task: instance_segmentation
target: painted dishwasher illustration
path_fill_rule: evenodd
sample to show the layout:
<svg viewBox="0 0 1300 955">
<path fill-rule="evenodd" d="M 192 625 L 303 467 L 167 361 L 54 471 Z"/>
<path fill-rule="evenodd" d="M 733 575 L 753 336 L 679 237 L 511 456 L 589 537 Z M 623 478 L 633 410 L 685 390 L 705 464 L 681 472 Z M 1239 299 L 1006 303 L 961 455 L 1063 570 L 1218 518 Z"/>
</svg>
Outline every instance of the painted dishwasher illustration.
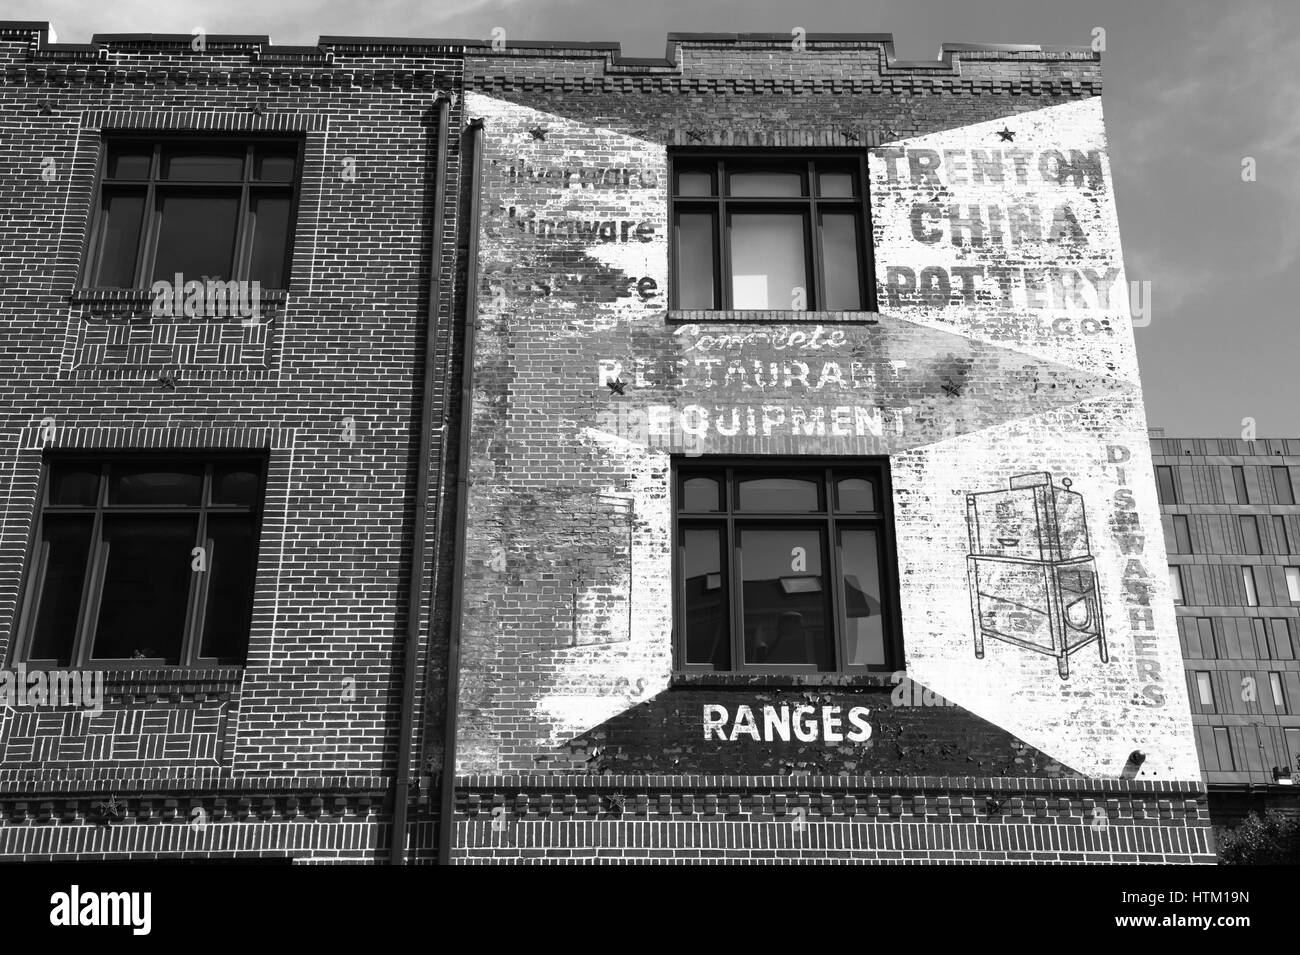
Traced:
<svg viewBox="0 0 1300 955">
<path fill-rule="evenodd" d="M 969 551 L 967 560 L 976 658 L 984 658 L 986 639 L 993 639 L 1056 658 L 1061 679 L 1069 679 L 1069 655 L 1096 641 L 1102 663 L 1108 662 L 1095 559 L 1091 556 L 1082 494 L 1069 490 L 1071 482 L 1067 477 L 1056 487 L 1049 472 L 1033 472 L 1009 477 L 1009 489 L 966 494 Z"/>
</svg>

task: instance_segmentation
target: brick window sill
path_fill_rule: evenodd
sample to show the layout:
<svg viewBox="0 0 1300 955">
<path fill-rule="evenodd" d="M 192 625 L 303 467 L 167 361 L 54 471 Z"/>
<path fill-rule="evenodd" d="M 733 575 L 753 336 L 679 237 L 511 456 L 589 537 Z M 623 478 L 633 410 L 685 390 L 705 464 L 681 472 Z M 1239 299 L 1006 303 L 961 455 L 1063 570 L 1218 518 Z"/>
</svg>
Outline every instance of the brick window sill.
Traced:
<svg viewBox="0 0 1300 955">
<path fill-rule="evenodd" d="M 672 324 L 831 324 L 873 325 L 879 324 L 879 312 L 859 311 L 756 310 L 690 310 L 672 309 L 667 312 L 667 323 Z"/>
</svg>

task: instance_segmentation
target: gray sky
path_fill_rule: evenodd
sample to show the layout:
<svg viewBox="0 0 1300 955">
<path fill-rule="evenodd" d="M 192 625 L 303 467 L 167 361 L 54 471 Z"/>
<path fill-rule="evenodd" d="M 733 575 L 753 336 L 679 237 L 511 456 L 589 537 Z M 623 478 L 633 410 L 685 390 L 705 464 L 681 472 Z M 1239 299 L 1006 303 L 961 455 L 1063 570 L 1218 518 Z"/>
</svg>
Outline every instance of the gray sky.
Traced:
<svg viewBox="0 0 1300 955">
<path fill-rule="evenodd" d="M 1152 282 L 1152 324 L 1137 331 L 1149 420 L 1172 436 L 1238 435 L 1243 417 L 1256 418 L 1259 436 L 1300 436 L 1296 376 L 1300 347 L 1294 299 L 1300 282 L 1292 273 L 1300 256 L 1300 188 L 1292 163 L 1300 149 L 1300 5 L 1293 0 L 1106 0 L 797 0 L 445 0 L 375 0 L 321 3 L 298 0 L 116 0 L 43 0 L 39 4 L 2 0 L 0 19 L 51 20 L 61 41 L 86 41 L 94 33 L 132 32 L 185 33 L 200 25 L 211 33 L 269 34 L 276 43 L 313 43 L 321 34 L 483 37 L 500 25 L 510 38 L 616 41 L 631 55 L 663 55 L 667 31 L 786 32 L 799 25 L 813 32 L 893 32 L 901 57 L 932 60 L 942 41 L 1088 45 L 1094 26 L 1106 29 L 1104 105 L 1129 279 Z M 1242 182 L 1241 162 L 1248 155 L 1257 161 L 1257 182 Z"/>
</svg>

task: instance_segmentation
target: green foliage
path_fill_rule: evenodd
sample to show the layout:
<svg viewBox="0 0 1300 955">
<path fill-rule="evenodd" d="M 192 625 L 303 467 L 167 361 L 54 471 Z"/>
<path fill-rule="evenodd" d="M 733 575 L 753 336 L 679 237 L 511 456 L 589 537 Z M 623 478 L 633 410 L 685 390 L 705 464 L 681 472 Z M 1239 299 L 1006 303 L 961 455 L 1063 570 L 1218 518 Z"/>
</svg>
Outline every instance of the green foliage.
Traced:
<svg viewBox="0 0 1300 955">
<path fill-rule="evenodd" d="M 1288 816 L 1271 809 L 1263 818 L 1253 812 L 1235 828 L 1219 830 L 1219 858 L 1222 865 L 1300 865 L 1300 817 Z"/>
</svg>

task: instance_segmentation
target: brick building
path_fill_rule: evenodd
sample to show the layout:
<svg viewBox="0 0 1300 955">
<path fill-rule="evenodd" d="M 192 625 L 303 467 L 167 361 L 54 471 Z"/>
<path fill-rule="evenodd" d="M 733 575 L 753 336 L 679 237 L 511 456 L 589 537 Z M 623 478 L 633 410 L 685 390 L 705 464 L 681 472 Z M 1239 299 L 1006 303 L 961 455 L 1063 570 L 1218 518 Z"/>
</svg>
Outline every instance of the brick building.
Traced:
<svg viewBox="0 0 1300 955">
<path fill-rule="evenodd" d="M 1099 58 L 1089 49 L 954 46 L 933 62 L 897 62 L 888 35 L 673 35 L 665 60 L 629 59 L 606 47 L 466 46 L 465 105 L 474 127 L 467 350 L 472 399 L 459 601 L 452 609 L 454 712 L 445 847 L 456 861 L 538 860 L 1213 861 L 1213 851 L 1168 584 L 1101 111 Z"/>
<path fill-rule="evenodd" d="M 1300 508 L 1295 504 L 1300 442 L 1294 439 L 1168 439 L 1153 428 L 1151 441 L 1173 589 L 1197 746 L 1215 822 L 1232 822 L 1250 809 L 1300 809 L 1293 780 L 1300 772 L 1300 615 Z"/>
<path fill-rule="evenodd" d="M 0 208 L 9 232 L 0 256 L 0 458 L 0 845 L 0 859 L 139 859 L 390 860 L 397 825 L 416 859 L 433 853 L 438 760 L 424 739 L 442 726 L 446 626 L 431 626 L 431 607 L 447 605 L 450 550 L 436 547 L 448 519 L 448 395 L 454 396 L 452 292 L 460 125 L 460 48 L 443 42 L 324 39 L 315 47 L 276 47 L 260 36 L 97 36 L 88 44 L 53 44 L 43 23 L 0 23 Z"/>
<path fill-rule="evenodd" d="M 314 47 L 273 47 L 265 37 L 119 36 L 52 44 L 44 24 L 0 23 L 3 212 L 19 236 L 0 251 L 0 430 L 0 858 L 231 858 L 293 861 L 853 858 L 860 861 L 1211 861 L 1213 849 L 1162 545 L 1101 112 L 1099 58 L 1088 49 L 953 46 L 932 63 L 897 62 L 887 35 L 673 36 L 664 60 L 627 58 L 607 44 L 324 38 Z"/>
</svg>

